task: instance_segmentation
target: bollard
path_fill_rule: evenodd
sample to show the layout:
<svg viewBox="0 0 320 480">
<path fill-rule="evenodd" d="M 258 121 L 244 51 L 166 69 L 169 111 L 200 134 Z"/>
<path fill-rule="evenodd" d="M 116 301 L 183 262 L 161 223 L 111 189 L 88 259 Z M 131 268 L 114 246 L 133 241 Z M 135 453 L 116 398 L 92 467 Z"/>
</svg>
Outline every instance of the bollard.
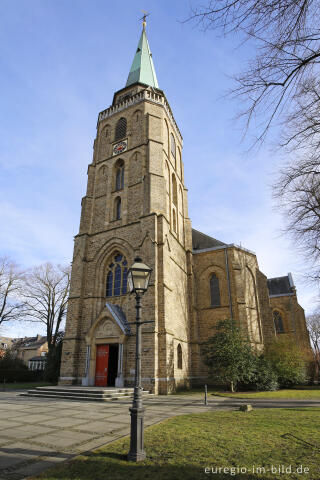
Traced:
<svg viewBox="0 0 320 480">
<path fill-rule="evenodd" d="M 205 396 L 204 405 L 208 405 L 207 394 L 207 385 L 205 385 Z"/>
</svg>

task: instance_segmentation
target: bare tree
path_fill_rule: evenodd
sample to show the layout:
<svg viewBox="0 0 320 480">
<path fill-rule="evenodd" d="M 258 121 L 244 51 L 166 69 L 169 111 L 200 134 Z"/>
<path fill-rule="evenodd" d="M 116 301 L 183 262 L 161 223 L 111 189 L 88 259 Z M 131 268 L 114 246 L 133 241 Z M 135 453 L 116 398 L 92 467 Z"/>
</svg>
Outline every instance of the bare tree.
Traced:
<svg viewBox="0 0 320 480">
<path fill-rule="evenodd" d="M 311 157 L 306 157 L 295 161 L 291 165 L 287 164 L 281 171 L 279 181 L 274 187 L 274 194 L 280 205 L 282 210 L 285 214 L 285 231 L 288 231 L 294 239 L 296 246 L 300 247 L 303 254 L 310 262 L 310 266 L 308 269 L 308 277 L 320 282 L 320 267 L 319 263 L 320 257 L 320 164 L 318 160 Z"/>
<path fill-rule="evenodd" d="M 49 352 L 56 347 L 59 336 L 59 332 L 66 314 L 67 304 L 70 282 L 70 267 L 55 266 L 50 263 L 46 263 L 35 267 L 26 274 L 24 289 L 24 305 L 26 313 L 26 319 L 33 322 L 38 322 L 44 324 L 46 328 Z"/>
<path fill-rule="evenodd" d="M 310 88 L 310 81 L 315 79 L 319 69 L 320 53 L 320 42 L 319 1 L 311 0 L 209 0 L 207 5 L 193 9 L 191 17 L 187 20 L 196 20 L 203 29 L 214 29 L 226 35 L 232 33 L 237 34 L 240 41 L 254 40 L 257 53 L 245 70 L 234 77 L 237 83 L 233 93 L 245 101 L 245 107 L 242 113 L 248 126 L 253 117 L 256 123 L 258 115 L 261 120 L 258 140 L 263 140 L 275 118 L 282 118 L 286 144 L 295 139 L 297 134 L 305 132 L 305 126 L 301 125 L 297 117 L 298 112 L 305 117 L 315 108 L 314 103 L 302 104 L 301 99 Z M 295 126 L 297 131 L 287 128 L 289 118 Z M 314 98 L 319 107 L 319 99 Z"/>
<path fill-rule="evenodd" d="M 315 361 L 317 368 L 318 375 L 319 375 L 320 367 L 320 313 L 318 312 L 314 314 L 307 317 L 307 326 L 312 344 L 313 349 L 314 353 Z"/>
<path fill-rule="evenodd" d="M 21 289 L 23 276 L 23 272 L 19 269 L 17 265 L 7 257 L 0 257 L 0 326 L 7 322 L 19 320 L 23 317 L 24 313 L 23 308 L 23 303 L 19 300 L 21 293 Z"/>
<path fill-rule="evenodd" d="M 289 157 L 289 161 L 282 170 L 274 190 L 279 205 L 285 214 L 286 230 L 302 248 L 307 257 L 316 263 L 313 277 L 320 278 L 320 194 L 319 185 L 320 163 L 320 84 L 319 76 L 320 54 L 320 0 L 208 0 L 205 6 L 194 8 L 188 21 L 193 19 L 204 29 L 214 29 L 224 35 L 236 34 L 239 42 L 252 42 L 256 48 L 254 56 L 245 69 L 234 77 L 236 84 L 231 94 L 244 103 L 240 115 L 245 121 L 246 132 L 252 122 L 256 131 L 256 143 L 264 141 L 271 126 L 277 124 L 280 128 L 279 146 L 283 148 L 283 152 Z"/>
</svg>

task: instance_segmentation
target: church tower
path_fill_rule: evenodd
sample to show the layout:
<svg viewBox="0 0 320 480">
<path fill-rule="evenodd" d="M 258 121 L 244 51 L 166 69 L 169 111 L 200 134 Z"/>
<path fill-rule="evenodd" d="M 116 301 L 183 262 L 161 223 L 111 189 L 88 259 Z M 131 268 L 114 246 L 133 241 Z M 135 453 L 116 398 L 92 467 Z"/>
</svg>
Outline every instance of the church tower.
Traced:
<svg viewBox="0 0 320 480">
<path fill-rule="evenodd" d="M 129 323 L 135 320 L 135 300 L 127 291 L 127 269 L 139 255 L 153 270 L 148 290 L 142 300 L 143 319 L 155 321 L 142 327 L 142 386 L 155 393 L 169 393 L 179 386 L 186 386 L 189 381 L 191 365 L 190 340 L 192 307 L 188 304 L 192 288 L 191 273 L 192 239 L 191 226 L 187 210 L 187 191 L 184 184 L 182 153 L 182 137 L 164 92 L 159 88 L 144 22 L 140 39 L 125 87 L 114 94 L 112 105 L 99 114 L 92 162 L 88 168 L 87 192 L 83 198 L 79 233 L 75 236 L 71 285 L 61 366 L 60 384 L 74 384 L 108 386 L 132 386 L 134 381 L 135 327 Z"/>
</svg>

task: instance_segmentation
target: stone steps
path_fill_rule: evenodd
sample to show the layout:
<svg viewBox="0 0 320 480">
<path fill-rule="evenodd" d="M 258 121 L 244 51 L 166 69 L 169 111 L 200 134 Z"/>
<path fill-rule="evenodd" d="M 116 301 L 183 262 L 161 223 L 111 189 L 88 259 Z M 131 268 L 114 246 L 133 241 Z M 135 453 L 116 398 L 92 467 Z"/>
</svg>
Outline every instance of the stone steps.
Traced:
<svg viewBox="0 0 320 480">
<path fill-rule="evenodd" d="M 80 387 L 38 387 L 36 388 L 20 394 L 20 396 L 39 397 L 57 399 L 91 401 L 106 401 L 117 400 L 125 398 L 133 398 L 134 388 L 115 388 L 111 387 L 107 388 L 87 387 L 82 388 Z M 153 395 L 147 391 L 143 391 L 142 394 L 144 397 Z"/>
</svg>

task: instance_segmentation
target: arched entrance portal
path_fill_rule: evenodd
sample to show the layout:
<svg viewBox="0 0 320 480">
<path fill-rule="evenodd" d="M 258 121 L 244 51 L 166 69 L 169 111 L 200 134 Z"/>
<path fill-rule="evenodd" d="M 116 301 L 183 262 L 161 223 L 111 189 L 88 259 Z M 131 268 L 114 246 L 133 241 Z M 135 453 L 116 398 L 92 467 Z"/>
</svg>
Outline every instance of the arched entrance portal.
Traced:
<svg viewBox="0 0 320 480">
<path fill-rule="evenodd" d="M 107 303 L 104 310 L 90 329 L 86 337 L 87 346 L 86 369 L 85 377 L 83 377 L 82 384 L 88 386 L 113 387 L 111 386 L 120 387 L 124 386 L 123 377 L 123 347 L 127 336 L 130 332 L 130 328 L 120 307 L 113 305 Z"/>
</svg>

